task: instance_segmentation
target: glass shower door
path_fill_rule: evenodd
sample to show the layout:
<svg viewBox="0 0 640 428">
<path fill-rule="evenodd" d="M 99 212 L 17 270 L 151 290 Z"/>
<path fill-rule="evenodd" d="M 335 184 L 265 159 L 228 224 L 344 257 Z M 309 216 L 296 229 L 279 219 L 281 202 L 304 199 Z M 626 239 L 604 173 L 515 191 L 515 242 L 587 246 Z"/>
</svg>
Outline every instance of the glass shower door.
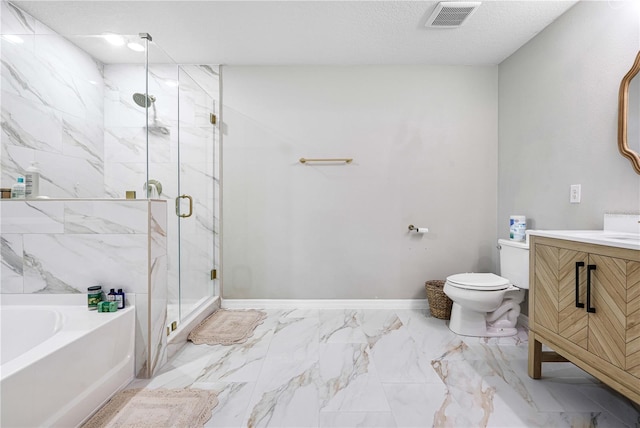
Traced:
<svg viewBox="0 0 640 428">
<path fill-rule="evenodd" d="M 178 90 L 178 125 L 177 164 L 178 190 L 175 204 L 178 233 L 178 270 L 179 323 L 202 304 L 216 294 L 216 275 L 218 265 L 215 248 L 217 232 L 217 157 L 216 130 L 218 82 L 217 70 L 209 66 L 178 66 L 179 85 Z"/>
</svg>

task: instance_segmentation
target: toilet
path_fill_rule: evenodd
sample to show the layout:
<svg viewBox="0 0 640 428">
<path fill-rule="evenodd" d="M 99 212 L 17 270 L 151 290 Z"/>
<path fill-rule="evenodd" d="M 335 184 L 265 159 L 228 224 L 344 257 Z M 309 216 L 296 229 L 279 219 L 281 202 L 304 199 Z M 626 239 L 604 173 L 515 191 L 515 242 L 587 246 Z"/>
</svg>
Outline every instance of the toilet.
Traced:
<svg viewBox="0 0 640 428">
<path fill-rule="evenodd" d="M 501 276 L 490 273 L 464 273 L 452 275 L 446 278 L 443 292 L 453 301 L 449 326 L 450 330 L 459 335 L 483 337 L 494 337 L 511 336 L 517 333 L 516 325 L 520 311 L 520 304 L 524 299 L 526 291 L 529 287 L 529 246 L 528 241 L 522 242 L 503 239 L 498 239 L 498 246 L 500 257 Z"/>
</svg>

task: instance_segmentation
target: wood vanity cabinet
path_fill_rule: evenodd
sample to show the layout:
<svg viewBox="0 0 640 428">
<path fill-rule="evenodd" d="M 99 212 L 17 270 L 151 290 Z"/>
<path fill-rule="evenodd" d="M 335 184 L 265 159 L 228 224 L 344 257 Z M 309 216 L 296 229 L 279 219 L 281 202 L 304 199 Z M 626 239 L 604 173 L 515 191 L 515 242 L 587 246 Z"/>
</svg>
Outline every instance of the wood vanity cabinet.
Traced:
<svg viewBox="0 0 640 428">
<path fill-rule="evenodd" d="M 538 236 L 530 236 L 529 344 L 529 376 L 536 379 L 541 377 L 541 362 L 570 361 L 629 398 L 640 403 L 640 251 Z M 556 352 L 542 352 L 542 343 Z"/>
</svg>

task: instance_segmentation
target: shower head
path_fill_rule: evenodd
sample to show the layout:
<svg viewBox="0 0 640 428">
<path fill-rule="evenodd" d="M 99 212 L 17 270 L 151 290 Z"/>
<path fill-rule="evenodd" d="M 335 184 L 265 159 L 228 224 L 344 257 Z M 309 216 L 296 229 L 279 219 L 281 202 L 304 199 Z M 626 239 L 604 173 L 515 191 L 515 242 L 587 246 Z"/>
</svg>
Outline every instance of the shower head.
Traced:
<svg viewBox="0 0 640 428">
<path fill-rule="evenodd" d="M 153 118 L 151 124 L 148 124 L 148 129 L 150 133 L 159 135 L 160 136 L 165 136 L 171 134 L 168 128 L 161 125 L 160 121 L 158 121 L 155 103 L 156 97 L 152 95 L 147 96 L 141 93 L 134 93 L 132 97 L 135 103 L 139 106 L 145 108 L 152 107 L 153 114 Z"/>
<path fill-rule="evenodd" d="M 136 104 L 141 107 L 146 108 L 153 104 L 156 100 L 155 96 L 151 95 L 148 96 L 148 98 L 145 94 L 139 93 L 134 93 L 133 95 L 133 99 Z"/>
</svg>

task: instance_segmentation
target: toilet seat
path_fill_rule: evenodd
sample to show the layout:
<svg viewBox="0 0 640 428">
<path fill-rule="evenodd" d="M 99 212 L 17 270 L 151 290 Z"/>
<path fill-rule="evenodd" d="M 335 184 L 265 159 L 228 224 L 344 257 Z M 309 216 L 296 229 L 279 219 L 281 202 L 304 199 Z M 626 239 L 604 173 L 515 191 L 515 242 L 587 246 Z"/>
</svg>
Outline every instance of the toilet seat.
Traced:
<svg viewBox="0 0 640 428">
<path fill-rule="evenodd" d="M 463 273 L 449 276 L 446 279 L 451 286 L 463 289 L 483 291 L 494 291 L 503 290 L 508 288 L 512 285 L 509 280 L 492 273 Z"/>
</svg>

